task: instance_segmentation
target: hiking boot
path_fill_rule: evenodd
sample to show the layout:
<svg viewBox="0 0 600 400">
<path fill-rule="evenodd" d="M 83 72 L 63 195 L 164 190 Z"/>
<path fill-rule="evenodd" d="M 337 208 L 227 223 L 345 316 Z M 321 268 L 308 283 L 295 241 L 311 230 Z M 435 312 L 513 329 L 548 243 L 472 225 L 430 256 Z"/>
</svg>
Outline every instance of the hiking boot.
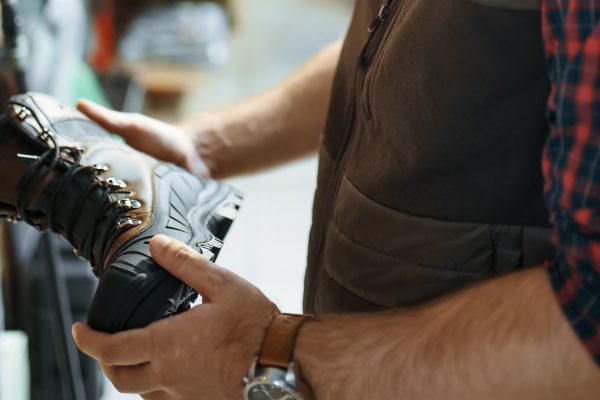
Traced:
<svg viewBox="0 0 600 400">
<path fill-rule="evenodd" d="M 199 177 L 172 164 L 162 162 L 135 150 L 114 137 L 80 113 L 43 94 L 28 93 L 14 97 L 7 103 L 6 112 L 0 119 L 0 182 L 4 183 L 0 191 L 0 215 L 13 221 L 22 220 L 40 230 L 50 230 L 58 233 L 74 247 L 76 254 L 90 262 L 94 273 L 100 280 L 88 317 L 88 323 L 97 330 L 113 332 L 145 326 L 154 321 L 186 310 L 197 297 L 197 293 L 156 264 L 149 255 L 148 241 L 156 234 L 164 234 L 186 243 L 214 261 L 222 246 L 224 238 L 243 200 L 239 193 L 224 183 Z"/>
</svg>

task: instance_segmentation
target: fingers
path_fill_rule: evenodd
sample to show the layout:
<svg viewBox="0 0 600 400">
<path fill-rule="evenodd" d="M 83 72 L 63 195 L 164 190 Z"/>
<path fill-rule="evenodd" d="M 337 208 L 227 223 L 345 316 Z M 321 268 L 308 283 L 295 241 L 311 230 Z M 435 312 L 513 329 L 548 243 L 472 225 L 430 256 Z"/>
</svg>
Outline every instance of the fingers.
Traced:
<svg viewBox="0 0 600 400">
<path fill-rule="evenodd" d="M 217 266 L 191 248 L 176 240 L 167 237 L 163 235 L 156 235 L 150 242 L 150 249 L 153 259 L 166 270 L 176 277 L 195 289 L 202 295 L 205 301 L 214 300 L 225 288 L 225 284 L 231 281 L 231 274 L 227 271 Z"/>
<path fill-rule="evenodd" d="M 109 109 L 91 101 L 80 99 L 77 103 L 77 109 L 89 118 L 100 125 L 106 130 L 126 136 L 132 129 L 132 115 L 123 113 Z"/>
<path fill-rule="evenodd" d="M 87 325 L 82 323 L 77 323 L 72 326 L 72 331 L 75 342 L 81 351 L 105 365 L 110 366 L 116 366 L 137 365 L 150 361 L 150 347 L 151 341 L 149 329 L 137 329 L 111 334 L 96 331 Z"/>
<path fill-rule="evenodd" d="M 209 176 L 210 172 L 207 166 L 197 153 L 191 139 L 180 129 L 174 126 L 141 114 L 133 114 L 114 111 L 84 99 L 80 99 L 77 104 L 77 109 L 108 131 L 121 135 L 129 145 L 140 151 L 162 160 L 174 163 L 200 176 Z"/>
<path fill-rule="evenodd" d="M 119 392 L 126 393 L 151 393 L 155 392 L 161 388 L 160 377 L 159 373 L 154 369 L 151 363 L 140 364 L 142 365 L 130 366 L 110 366 L 102 365 L 103 372 Z"/>
</svg>

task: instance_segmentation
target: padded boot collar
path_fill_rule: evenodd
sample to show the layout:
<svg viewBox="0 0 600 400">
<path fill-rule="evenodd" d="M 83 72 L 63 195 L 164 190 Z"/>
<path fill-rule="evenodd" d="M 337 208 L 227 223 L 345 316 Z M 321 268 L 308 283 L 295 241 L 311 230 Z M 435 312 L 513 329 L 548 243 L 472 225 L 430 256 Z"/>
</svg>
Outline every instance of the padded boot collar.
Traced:
<svg viewBox="0 0 600 400">
<path fill-rule="evenodd" d="M 22 132 L 23 132 L 28 139 L 35 144 L 41 145 L 45 148 L 51 148 L 55 145 L 49 140 L 50 136 L 54 137 L 56 144 L 61 147 L 76 147 L 75 143 L 57 134 L 54 128 L 54 124 L 61 121 L 71 119 L 87 119 L 82 114 L 75 110 L 64 106 L 49 96 L 39 93 L 30 92 L 25 94 L 11 97 L 8 103 L 7 112 L 10 122 Z"/>
</svg>

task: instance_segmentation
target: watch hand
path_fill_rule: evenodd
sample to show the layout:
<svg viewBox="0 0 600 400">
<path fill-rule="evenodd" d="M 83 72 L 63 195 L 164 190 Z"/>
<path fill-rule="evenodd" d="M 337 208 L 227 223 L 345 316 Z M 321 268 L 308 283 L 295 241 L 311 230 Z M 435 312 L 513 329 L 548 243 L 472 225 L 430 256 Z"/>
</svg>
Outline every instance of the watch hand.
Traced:
<svg viewBox="0 0 600 400">
<path fill-rule="evenodd" d="M 265 398 L 270 400 L 274 400 L 270 392 L 265 389 L 266 388 L 261 388 L 260 390 L 265 397 Z"/>
</svg>

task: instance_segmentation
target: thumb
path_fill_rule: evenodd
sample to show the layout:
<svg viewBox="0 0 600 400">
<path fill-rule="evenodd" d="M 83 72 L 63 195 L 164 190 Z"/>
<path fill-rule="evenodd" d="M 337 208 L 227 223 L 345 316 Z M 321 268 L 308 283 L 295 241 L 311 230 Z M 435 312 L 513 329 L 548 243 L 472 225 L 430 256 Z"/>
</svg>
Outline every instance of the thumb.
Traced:
<svg viewBox="0 0 600 400">
<path fill-rule="evenodd" d="M 227 288 L 227 284 L 231 284 L 231 273 L 223 268 L 219 267 L 211 262 L 206 258 L 188 246 L 176 240 L 163 235 L 155 235 L 150 242 L 150 251 L 153 259 L 167 271 L 179 279 L 199 292 L 206 302 L 214 300 Z"/>
<path fill-rule="evenodd" d="M 79 111 L 108 131 L 122 135 L 125 137 L 129 134 L 132 134 L 133 127 L 134 127 L 132 115 L 112 110 L 91 101 L 83 99 L 79 99 L 77 102 L 76 107 Z"/>
</svg>

